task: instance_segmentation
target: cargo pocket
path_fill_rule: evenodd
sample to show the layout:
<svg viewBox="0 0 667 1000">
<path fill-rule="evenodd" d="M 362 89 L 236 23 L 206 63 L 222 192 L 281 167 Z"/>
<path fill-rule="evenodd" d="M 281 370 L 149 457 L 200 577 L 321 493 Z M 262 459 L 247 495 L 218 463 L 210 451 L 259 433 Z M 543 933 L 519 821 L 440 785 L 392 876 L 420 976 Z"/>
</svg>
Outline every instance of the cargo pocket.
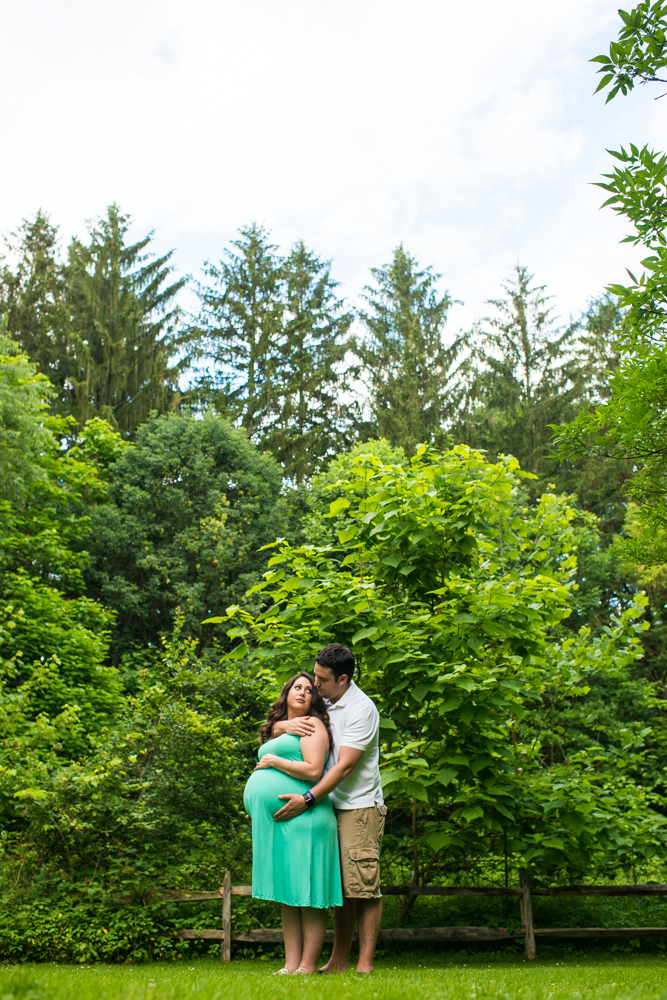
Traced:
<svg viewBox="0 0 667 1000">
<path fill-rule="evenodd" d="M 349 875 L 348 882 L 350 890 L 353 895 L 366 896 L 373 896 L 378 892 L 380 875 L 379 868 L 379 850 L 370 848 L 349 848 L 348 853 L 348 871 Z"/>
</svg>

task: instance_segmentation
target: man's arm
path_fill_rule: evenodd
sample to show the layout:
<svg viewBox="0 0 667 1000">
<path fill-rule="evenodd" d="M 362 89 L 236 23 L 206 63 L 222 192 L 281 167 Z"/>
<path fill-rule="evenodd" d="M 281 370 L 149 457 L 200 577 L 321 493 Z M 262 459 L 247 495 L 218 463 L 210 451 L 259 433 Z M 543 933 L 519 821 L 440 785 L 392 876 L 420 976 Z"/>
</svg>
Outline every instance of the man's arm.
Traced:
<svg viewBox="0 0 667 1000">
<path fill-rule="evenodd" d="M 341 746 L 337 763 L 325 773 L 317 784 L 310 790 L 317 802 L 335 789 L 351 773 L 363 754 L 363 750 Z M 285 800 L 286 804 L 273 816 L 276 821 L 288 820 L 302 813 L 307 809 L 303 795 L 297 794 L 279 795 L 280 800 Z"/>
<path fill-rule="evenodd" d="M 313 735 L 316 730 L 315 724 L 307 715 L 290 720 L 282 720 L 274 723 L 272 729 L 272 738 L 285 734 L 295 735 L 301 737 L 307 737 Z"/>
</svg>

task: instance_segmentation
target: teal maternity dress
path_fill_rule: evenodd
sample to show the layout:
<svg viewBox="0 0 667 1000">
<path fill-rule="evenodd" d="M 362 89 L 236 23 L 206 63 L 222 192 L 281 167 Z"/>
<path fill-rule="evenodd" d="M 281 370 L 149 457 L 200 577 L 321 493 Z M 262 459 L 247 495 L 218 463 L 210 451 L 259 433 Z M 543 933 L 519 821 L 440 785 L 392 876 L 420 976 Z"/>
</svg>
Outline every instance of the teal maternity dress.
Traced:
<svg viewBox="0 0 667 1000">
<path fill-rule="evenodd" d="M 252 822 L 253 862 L 252 867 L 252 895 L 256 898 L 272 900 L 290 905 L 323 908 L 343 905 L 336 818 L 327 796 L 302 814 L 287 821 L 278 822 L 272 817 L 285 803 L 278 798 L 282 794 L 303 794 L 313 783 L 286 775 L 274 768 L 267 768 L 253 771 L 244 789 L 244 803 Z M 284 734 L 263 744 L 258 751 L 259 760 L 267 752 L 288 760 L 303 762 L 299 736 Z"/>
</svg>

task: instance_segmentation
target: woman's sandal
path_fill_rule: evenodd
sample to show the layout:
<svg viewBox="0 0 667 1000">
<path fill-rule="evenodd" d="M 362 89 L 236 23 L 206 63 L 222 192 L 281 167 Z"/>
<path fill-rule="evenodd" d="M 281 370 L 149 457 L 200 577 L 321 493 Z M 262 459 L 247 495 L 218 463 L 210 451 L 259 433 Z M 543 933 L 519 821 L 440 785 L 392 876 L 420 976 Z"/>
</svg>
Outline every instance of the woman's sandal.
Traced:
<svg viewBox="0 0 667 1000">
<path fill-rule="evenodd" d="M 291 974 L 287 968 L 283 966 L 283 968 L 273 973 L 274 976 L 282 975 Z"/>
<path fill-rule="evenodd" d="M 306 969 L 299 967 L 298 967 L 293 974 L 305 974 L 310 975 L 311 973 Z"/>
</svg>

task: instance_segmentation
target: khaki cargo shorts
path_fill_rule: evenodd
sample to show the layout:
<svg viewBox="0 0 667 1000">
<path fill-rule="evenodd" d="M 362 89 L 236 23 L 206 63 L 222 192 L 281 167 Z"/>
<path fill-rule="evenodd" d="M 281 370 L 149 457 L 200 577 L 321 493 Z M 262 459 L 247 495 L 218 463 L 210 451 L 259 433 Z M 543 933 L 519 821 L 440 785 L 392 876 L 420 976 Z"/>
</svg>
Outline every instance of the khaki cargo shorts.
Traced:
<svg viewBox="0 0 667 1000">
<path fill-rule="evenodd" d="M 338 827 L 343 896 L 354 898 L 367 898 L 380 897 L 380 868 L 379 863 L 381 843 L 383 835 L 387 810 L 386 806 L 374 806 L 349 810 L 335 809 Z"/>
</svg>

